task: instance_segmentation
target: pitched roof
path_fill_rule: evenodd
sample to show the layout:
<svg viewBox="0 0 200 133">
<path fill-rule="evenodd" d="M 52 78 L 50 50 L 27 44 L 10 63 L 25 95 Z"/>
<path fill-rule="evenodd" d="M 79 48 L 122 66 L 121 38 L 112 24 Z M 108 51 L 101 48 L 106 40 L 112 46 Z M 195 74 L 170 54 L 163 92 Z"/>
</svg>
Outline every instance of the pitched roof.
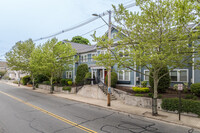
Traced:
<svg viewBox="0 0 200 133">
<path fill-rule="evenodd" d="M 92 46 L 89 45 L 77 43 L 66 41 L 65 40 L 62 42 L 66 43 L 70 43 L 72 46 L 72 48 L 76 49 L 77 53 L 83 53 L 92 51 L 96 50 L 96 45 L 90 45 Z"/>
</svg>

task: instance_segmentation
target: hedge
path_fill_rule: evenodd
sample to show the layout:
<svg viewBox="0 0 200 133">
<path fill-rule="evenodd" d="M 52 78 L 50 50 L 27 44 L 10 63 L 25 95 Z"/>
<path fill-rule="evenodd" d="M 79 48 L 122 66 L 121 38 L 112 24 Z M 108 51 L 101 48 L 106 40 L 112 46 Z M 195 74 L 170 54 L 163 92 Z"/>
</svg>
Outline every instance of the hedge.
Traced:
<svg viewBox="0 0 200 133">
<path fill-rule="evenodd" d="M 134 92 L 141 93 L 145 93 L 150 91 L 150 89 L 146 87 L 132 87 Z"/>
<path fill-rule="evenodd" d="M 181 111 L 181 112 L 192 113 L 197 114 L 200 118 L 200 101 L 194 100 L 181 99 L 182 106 Z M 163 98 L 162 103 L 161 105 L 162 109 L 169 111 L 178 111 L 179 103 L 179 99 L 177 98 L 167 98 L 169 99 L 164 99 Z"/>
<path fill-rule="evenodd" d="M 22 83 L 23 85 L 27 85 L 27 84 L 31 79 L 29 75 L 25 76 L 22 78 Z"/>
<path fill-rule="evenodd" d="M 71 91 L 71 87 L 69 86 L 65 87 L 63 87 L 62 90 L 69 91 Z"/>
<path fill-rule="evenodd" d="M 191 92 L 195 94 L 196 96 L 200 96 L 200 83 L 195 83 L 191 85 Z"/>
</svg>

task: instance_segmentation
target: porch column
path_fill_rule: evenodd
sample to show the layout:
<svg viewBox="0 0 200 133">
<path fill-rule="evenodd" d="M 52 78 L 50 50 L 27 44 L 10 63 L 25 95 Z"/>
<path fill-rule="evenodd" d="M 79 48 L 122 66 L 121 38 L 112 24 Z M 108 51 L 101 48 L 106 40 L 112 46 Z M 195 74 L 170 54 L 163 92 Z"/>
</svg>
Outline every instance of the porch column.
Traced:
<svg viewBox="0 0 200 133">
<path fill-rule="evenodd" d="M 102 81 L 104 84 L 104 80 L 105 76 L 104 78 L 105 74 L 105 70 L 103 68 L 103 81 Z"/>
<path fill-rule="evenodd" d="M 93 79 L 93 70 L 91 67 L 91 79 Z M 91 85 L 93 85 L 93 80 L 91 81 Z"/>
</svg>

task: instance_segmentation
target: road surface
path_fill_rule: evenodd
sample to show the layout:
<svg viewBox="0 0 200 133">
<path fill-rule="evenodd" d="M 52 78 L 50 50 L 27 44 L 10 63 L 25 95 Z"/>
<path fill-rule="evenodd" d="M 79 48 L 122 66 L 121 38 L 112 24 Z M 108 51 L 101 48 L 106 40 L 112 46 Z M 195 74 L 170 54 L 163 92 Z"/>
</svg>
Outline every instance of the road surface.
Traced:
<svg viewBox="0 0 200 133">
<path fill-rule="evenodd" d="M 92 133 L 153 133 L 200 133 L 200 131 L 196 129 L 191 128 L 158 121 L 149 119 L 143 117 L 123 114 L 113 111 L 79 102 L 69 100 L 53 96 L 49 94 L 44 94 L 32 91 L 33 90 L 24 89 L 2 83 L 0 81 L 0 133 L 83 133 L 87 132 Z"/>
</svg>

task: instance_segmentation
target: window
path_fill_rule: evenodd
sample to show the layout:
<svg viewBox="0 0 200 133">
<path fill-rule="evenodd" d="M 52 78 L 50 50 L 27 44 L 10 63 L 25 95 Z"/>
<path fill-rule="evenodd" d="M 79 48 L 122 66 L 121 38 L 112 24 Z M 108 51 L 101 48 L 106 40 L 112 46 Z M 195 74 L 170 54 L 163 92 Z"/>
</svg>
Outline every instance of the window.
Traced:
<svg viewBox="0 0 200 133">
<path fill-rule="evenodd" d="M 94 61 L 93 57 L 97 55 L 95 54 L 91 54 L 91 61 Z"/>
<path fill-rule="evenodd" d="M 144 81 L 149 81 L 149 76 L 146 76 L 149 75 L 149 70 L 145 70 L 144 73 L 145 74 L 147 74 L 145 75 L 144 76 Z"/>
<path fill-rule="evenodd" d="M 87 55 L 82 55 L 81 58 L 81 62 L 87 62 L 88 60 L 88 55 L 86 54 Z"/>
<path fill-rule="evenodd" d="M 112 38 L 115 38 L 116 34 L 117 33 L 112 33 Z"/>
<path fill-rule="evenodd" d="M 178 77 L 177 76 L 177 71 L 171 71 L 171 81 L 177 81 Z"/>
<path fill-rule="evenodd" d="M 70 78 L 71 80 L 72 76 L 72 71 L 66 71 L 66 78 Z"/>
<path fill-rule="evenodd" d="M 122 70 L 118 72 L 118 80 L 121 81 L 130 81 L 130 71 Z"/>
<path fill-rule="evenodd" d="M 123 80 L 123 71 L 119 71 L 119 75 L 118 80 Z"/>
<path fill-rule="evenodd" d="M 188 70 L 186 69 L 178 69 L 174 70 L 170 72 L 171 80 L 173 82 L 188 82 Z"/>
</svg>

